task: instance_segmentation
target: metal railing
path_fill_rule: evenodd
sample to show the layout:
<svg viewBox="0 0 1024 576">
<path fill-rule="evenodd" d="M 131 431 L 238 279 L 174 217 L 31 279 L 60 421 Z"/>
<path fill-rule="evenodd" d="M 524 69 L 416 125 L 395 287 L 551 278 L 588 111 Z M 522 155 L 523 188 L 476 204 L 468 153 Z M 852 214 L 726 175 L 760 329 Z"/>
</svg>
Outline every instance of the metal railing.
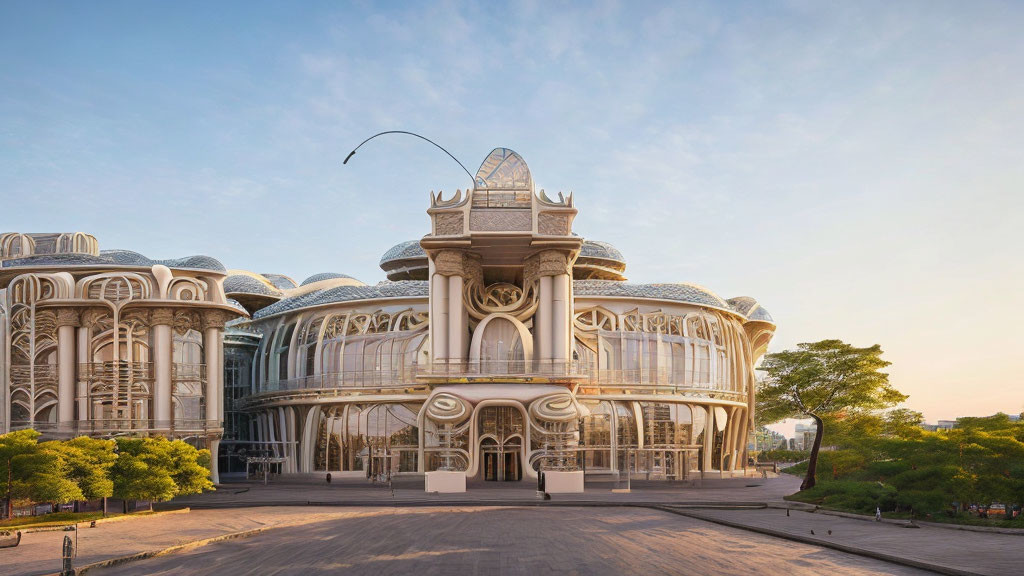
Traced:
<svg viewBox="0 0 1024 576">
<path fill-rule="evenodd" d="M 477 361 L 436 361 L 432 364 L 417 367 L 417 375 L 431 377 L 442 377 L 449 376 L 462 378 L 467 377 L 512 376 L 519 377 L 583 377 L 589 375 L 591 371 L 591 366 L 584 362 L 574 361 L 544 361 L 502 360 L 481 360 Z"/>
<path fill-rule="evenodd" d="M 153 363 L 147 362 L 110 361 L 95 363 L 79 363 L 79 377 L 84 380 L 93 381 L 121 382 L 138 381 L 148 381 L 153 379 Z"/>
<path fill-rule="evenodd" d="M 206 382 L 206 364 L 200 363 L 172 363 L 172 380 L 177 381 L 185 381 Z"/>
<path fill-rule="evenodd" d="M 618 392 L 710 396 L 745 401 L 747 393 L 732 383 L 724 386 L 712 381 L 710 373 L 664 369 L 603 369 L 596 365 L 577 361 L 563 362 L 485 361 L 458 361 L 454 362 L 438 362 L 428 365 L 408 365 L 400 369 L 354 370 L 266 382 L 256 396 L 281 392 L 297 392 L 323 390 L 403 389 L 423 385 L 427 382 L 456 384 L 484 379 L 530 379 L 537 378 L 566 379 L 584 388 L 597 389 L 603 392 Z M 252 396 L 238 400 L 239 407 L 244 407 Z"/>
<path fill-rule="evenodd" d="M 161 432 L 176 435 L 191 433 L 204 434 L 211 431 L 218 431 L 222 429 L 221 422 L 214 420 L 192 419 L 165 421 L 146 419 L 95 419 L 93 420 L 59 423 L 35 421 L 17 420 L 11 422 L 11 430 L 32 428 L 49 437 L 58 437 L 83 435 L 100 436 L 118 436 L 136 433 Z"/>
</svg>

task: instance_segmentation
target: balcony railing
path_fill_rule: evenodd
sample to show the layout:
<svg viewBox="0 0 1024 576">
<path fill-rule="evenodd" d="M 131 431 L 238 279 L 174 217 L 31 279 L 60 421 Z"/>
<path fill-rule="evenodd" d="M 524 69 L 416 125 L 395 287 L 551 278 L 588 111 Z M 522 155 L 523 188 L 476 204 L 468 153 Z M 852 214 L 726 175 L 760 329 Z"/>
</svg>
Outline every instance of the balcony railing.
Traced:
<svg viewBox="0 0 1024 576">
<path fill-rule="evenodd" d="M 82 379 L 90 381 L 120 382 L 139 381 L 148 381 L 153 379 L 153 364 L 149 362 L 108 361 L 97 363 L 79 363 L 79 374 Z"/>
<path fill-rule="evenodd" d="M 206 365 L 201 363 L 174 363 L 172 366 L 172 380 L 177 381 L 183 381 L 206 382 Z"/>
<path fill-rule="evenodd" d="M 36 430 L 48 437 L 70 437 L 80 435 L 103 436 L 118 436 L 156 432 L 166 433 L 176 436 L 188 434 L 201 434 L 222 430 L 222 425 L 219 421 L 211 420 L 192 419 L 165 421 L 146 419 L 94 419 L 94 420 L 60 423 L 17 420 L 11 422 L 11 430 L 31 428 Z"/>
<path fill-rule="evenodd" d="M 684 371 L 665 369 L 603 369 L 595 365 L 582 362 L 464 361 L 406 366 L 401 369 L 348 371 L 267 382 L 258 394 L 294 391 L 337 390 L 402 389 L 430 384 L 456 384 L 507 379 L 517 381 L 567 381 L 577 384 L 584 389 L 596 389 L 602 393 L 657 394 L 682 394 L 713 397 L 742 401 L 746 400 L 746 393 L 731 384 L 721 385 L 712 381 L 710 373 L 703 371 Z M 248 399 L 239 399 L 239 406 L 247 405 Z"/>
</svg>

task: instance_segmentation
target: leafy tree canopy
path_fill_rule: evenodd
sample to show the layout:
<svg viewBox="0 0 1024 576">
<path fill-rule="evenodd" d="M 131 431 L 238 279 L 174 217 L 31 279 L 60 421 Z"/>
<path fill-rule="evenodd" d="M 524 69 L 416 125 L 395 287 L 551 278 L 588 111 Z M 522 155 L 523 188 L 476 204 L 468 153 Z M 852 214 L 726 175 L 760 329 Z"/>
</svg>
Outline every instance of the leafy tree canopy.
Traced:
<svg viewBox="0 0 1024 576">
<path fill-rule="evenodd" d="M 882 352 L 880 345 L 859 348 L 838 340 L 824 340 L 819 342 L 798 344 L 796 349 L 767 355 L 760 367 L 767 375 L 757 390 L 757 412 L 761 424 L 768 424 L 788 418 L 811 418 L 816 424 L 816 436 L 811 450 L 807 472 L 801 489 L 808 489 L 814 486 L 817 460 L 825 429 L 824 419 L 837 423 L 842 421 L 841 416 L 855 417 L 861 413 L 893 406 L 908 398 L 889 384 L 887 374 L 880 371 L 891 364 L 881 358 Z"/>
</svg>

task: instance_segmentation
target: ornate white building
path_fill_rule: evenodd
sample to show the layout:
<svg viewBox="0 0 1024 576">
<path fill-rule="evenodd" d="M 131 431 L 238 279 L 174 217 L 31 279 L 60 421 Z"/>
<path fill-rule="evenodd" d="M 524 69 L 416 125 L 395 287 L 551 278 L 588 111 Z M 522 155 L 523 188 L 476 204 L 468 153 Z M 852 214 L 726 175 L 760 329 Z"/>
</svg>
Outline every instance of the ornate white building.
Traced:
<svg viewBox="0 0 1024 576">
<path fill-rule="evenodd" d="M 403 474 L 426 474 L 427 489 L 458 490 L 469 480 L 528 481 L 544 470 L 549 491 L 582 489 L 585 473 L 681 480 L 698 471 L 728 475 L 744 471 L 754 406 L 754 368 L 775 330 L 771 316 L 751 297 L 724 299 L 695 284 L 628 284 L 625 258 L 610 244 L 582 239 L 571 231 L 577 212 L 572 196 L 555 199 L 535 190 L 527 164 L 513 151 L 498 147 L 482 163 L 473 189 L 447 199 L 431 194 L 429 235 L 396 245 L 380 259 L 389 280 L 370 286 L 343 274 L 316 274 L 300 284 L 283 275 L 229 270 L 206 256 L 160 263 L 126 251 L 99 252 L 91 235 L 8 235 L 0 237 L 4 387 L 6 428 L 32 425 L 59 433 L 153 433 L 200 437 L 215 450 L 223 431 L 233 448 L 222 451 L 221 464 L 231 464 L 237 447 L 268 447 L 284 473 L 326 473 L 382 478 Z"/>
<path fill-rule="evenodd" d="M 577 212 L 572 196 L 555 199 L 535 190 L 528 166 L 514 151 L 498 147 L 483 161 L 473 189 L 446 199 L 431 194 L 432 229 L 423 239 L 399 243 L 380 259 L 389 280 L 370 286 L 343 274 L 320 273 L 299 284 L 281 276 L 235 272 L 224 281 L 227 294 L 247 307 L 253 319 L 238 325 L 260 335 L 247 394 L 237 393 L 235 410 L 251 418 L 251 438 L 275 444 L 285 472 L 376 476 L 427 473 L 427 484 L 442 490 L 470 479 L 514 481 L 536 478 L 538 468 L 564 489 L 581 489 L 583 474 L 623 474 L 627 469 L 646 478 L 684 479 L 694 471 L 715 471 L 727 475 L 743 470 L 754 405 L 754 367 L 775 330 L 771 316 L 751 298 L 724 299 L 693 284 L 633 284 L 625 281 L 625 258 L 610 244 L 582 239 L 571 231 Z"/>
<path fill-rule="evenodd" d="M 222 286 L 226 270 L 217 260 L 204 256 L 162 261 L 151 260 L 135 252 L 119 250 L 100 251 L 96 238 L 84 233 L 34 234 L 7 233 L 0 236 L 0 380 L 3 396 L 0 431 L 33 427 L 49 438 L 88 435 L 106 436 L 154 434 L 187 439 L 216 453 L 222 433 L 222 333 L 226 321 L 247 313 L 226 300 Z M 212 474 L 217 478 L 216 460 Z"/>
</svg>

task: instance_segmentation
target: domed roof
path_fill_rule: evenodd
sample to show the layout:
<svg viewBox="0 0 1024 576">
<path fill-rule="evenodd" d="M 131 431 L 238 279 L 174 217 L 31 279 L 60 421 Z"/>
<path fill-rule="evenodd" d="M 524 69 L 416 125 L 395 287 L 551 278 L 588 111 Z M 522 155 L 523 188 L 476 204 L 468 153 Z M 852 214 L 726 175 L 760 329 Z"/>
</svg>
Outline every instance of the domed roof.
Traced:
<svg viewBox="0 0 1024 576">
<path fill-rule="evenodd" d="M 224 288 L 225 294 L 247 294 L 282 297 L 282 292 L 274 287 L 266 280 L 262 280 L 254 275 L 240 274 L 233 274 L 224 279 Z"/>
<path fill-rule="evenodd" d="M 180 268 L 223 272 L 227 270 L 219 260 L 205 255 L 198 255 L 175 259 L 155 260 L 147 257 L 137 252 L 126 250 L 104 250 L 99 252 L 98 256 L 77 253 L 59 254 L 43 254 L 13 259 L 4 260 L 1 266 L 10 268 L 23 267 L 48 266 L 101 266 L 105 265 L 120 266 L 151 267 L 155 265 L 163 265 L 169 268 Z"/>
<path fill-rule="evenodd" d="M 416 297 L 427 298 L 429 294 L 429 281 L 383 281 L 374 286 L 357 286 L 349 285 L 332 287 L 319 290 L 313 290 L 307 293 L 283 299 L 256 312 L 253 317 L 257 319 L 297 309 L 350 301 Z"/>
<path fill-rule="evenodd" d="M 617 281 L 602 280 L 575 280 L 573 284 L 573 291 L 576 296 L 602 296 L 640 298 L 675 301 L 690 303 L 733 311 L 727 302 L 709 290 L 693 284 L 682 283 L 637 284 Z"/>
<path fill-rule="evenodd" d="M 609 243 L 601 241 L 591 240 L 585 240 L 581 248 L 580 257 L 596 258 L 610 260 L 625 263 L 625 259 L 621 252 Z"/>
<path fill-rule="evenodd" d="M 576 280 L 593 279 L 622 281 L 626 279 L 624 275 L 626 264 L 625 259 L 621 252 L 609 243 L 595 240 L 585 240 L 582 246 L 578 257 L 573 267 L 573 275 Z"/>
<path fill-rule="evenodd" d="M 263 273 L 261 275 L 277 288 L 283 290 L 296 288 L 299 285 L 290 277 L 285 275 L 273 273 Z"/>
<path fill-rule="evenodd" d="M 387 263 L 393 261 L 420 258 L 426 259 L 426 254 L 420 245 L 419 240 L 409 240 L 398 244 L 389 249 L 381 258 L 379 264 L 382 268 Z"/>
<path fill-rule="evenodd" d="M 729 298 L 728 303 L 732 309 L 752 321 L 759 321 L 773 323 L 775 322 L 769 312 L 764 308 L 752 297 L 743 296 L 741 297 Z"/>
<path fill-rule="evenodd" d="M 398 244 L 391 248 L 382 256 L 379 265 L 387 274 L 388 279 L 393 281 L 414 280 L 426 280 L 428 276 L 429 265 L 427 257 L 418 240 L 410 240 Z"/>
<path fill-rule="evenodd" d="M 301 282 L 300 286 L 306 286 L 313 283 L 333 279 L 347 279 L 356 280 L 354 277 L 344 274 L 332 272 L 324 272 L 322 273 L 314 274 Z"/>
</svg>

